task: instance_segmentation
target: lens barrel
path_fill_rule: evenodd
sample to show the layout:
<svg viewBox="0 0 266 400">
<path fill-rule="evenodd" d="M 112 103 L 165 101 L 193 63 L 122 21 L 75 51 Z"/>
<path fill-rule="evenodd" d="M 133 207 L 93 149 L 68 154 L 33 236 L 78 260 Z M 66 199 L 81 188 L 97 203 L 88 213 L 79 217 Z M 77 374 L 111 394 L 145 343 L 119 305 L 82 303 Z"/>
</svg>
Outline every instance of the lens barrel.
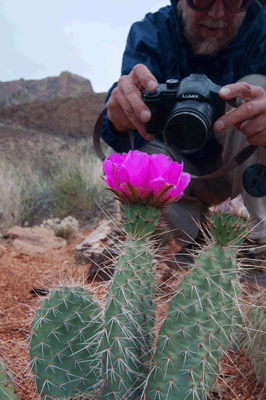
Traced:
<svg viewBox="0 0 266 400">
<path fill-rule="evenodd" d="M 180 101 L 176 102 L 166 122 L 164 130 L 166 141 L 173 147 L 182 153 L 189 154 L 197 151 L 207 142 L 213 119 L 213 111 L 210 103 L 193 100 L 187 100 L 185 101 Z"/>
</svg>

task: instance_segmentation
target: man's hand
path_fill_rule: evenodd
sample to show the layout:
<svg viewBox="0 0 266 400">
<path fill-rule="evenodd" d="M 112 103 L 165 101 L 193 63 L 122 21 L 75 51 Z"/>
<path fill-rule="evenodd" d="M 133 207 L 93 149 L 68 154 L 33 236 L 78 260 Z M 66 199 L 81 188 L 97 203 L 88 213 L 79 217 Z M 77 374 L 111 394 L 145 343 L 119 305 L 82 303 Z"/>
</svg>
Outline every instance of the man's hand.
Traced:
<svg viewBox="0 0 266 400">
<path fill-rule="evenodd" d="M 154 135 L 148 134 L 145 129 L 145 124 L 151 119 L 151 112 L 142 99 L 142 93 L 146 90 L 152 91 L 158 89 L 158 83 L 155 77 L 151 73 L 146 66 L 142 64 L 139 64 L 134 67 L 129 75 L 121 76 L 116 87 L 113 91 L 107 104 L 107 117 L 114 125 L 117 130 L 121 132 L 130 129 L 137 130 L 146 140 L 150 140 L 154 139 Z"/>
<path fill-rule="evenodd" d="M 237 82 L 237 83 L 224 86 L 219 92 L 220 97 L 225 100 L 232 99 L 236 97 L 240 97 L 244 100 L 243 104 L 239 107 L 230 111 L 218 119 L 213 125 L 213 129 L 217 134 L 233 126 L 247 136 L 248 144 L 266 146 L 266 92 L 262 87 L 251 85 L 245 82 Z"/>
</svg>

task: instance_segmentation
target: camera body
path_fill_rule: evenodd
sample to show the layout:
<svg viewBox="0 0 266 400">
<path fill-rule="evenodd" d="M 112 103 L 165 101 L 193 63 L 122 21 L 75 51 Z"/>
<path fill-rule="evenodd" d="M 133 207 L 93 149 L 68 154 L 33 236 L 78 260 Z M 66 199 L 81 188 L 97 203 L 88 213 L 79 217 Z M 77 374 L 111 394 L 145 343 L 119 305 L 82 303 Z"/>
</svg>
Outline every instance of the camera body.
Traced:
<svg viewBox="0 0 266 400">
<path fill-rule="evenodd" d="M 165 84 L 159 84 L 157 91 L 145 91 L 143 94 L 143 100 L 150 110 L 152 115 L 151 119 L 146 125 L 146 129 L 148 133 L 157 135 L 164 131 L 166 141 L 173 147 L 183 153 L 191 153 L 200 149 L 206 142 L 214 122 L 225 113 L 226 101 L 219 96 L 219 90 L 223 87 L 213 83 L 206 75 L 193 73 L 181 81 L 174 79 L 167 80 Z M 237 107 L 236 98 L 227 102 L 232 106 Z"/>
</svg>

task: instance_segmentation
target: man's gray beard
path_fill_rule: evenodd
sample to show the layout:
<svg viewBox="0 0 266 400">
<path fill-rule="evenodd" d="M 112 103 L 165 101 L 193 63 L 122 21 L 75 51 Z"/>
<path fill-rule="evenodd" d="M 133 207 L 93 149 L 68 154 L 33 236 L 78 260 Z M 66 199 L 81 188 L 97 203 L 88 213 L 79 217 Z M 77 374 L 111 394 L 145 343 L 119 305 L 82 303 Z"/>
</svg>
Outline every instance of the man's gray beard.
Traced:
<svg viewBox="0 0 266 400">
<path fill-rule="evenodd" d="M 185 35 L 193 50 L 194 55 L 198 56 L 203 55 L 210 57 L 215 57 L 222 49 L 226 48 L 231 41 L 236 35 L 246 15 L 246 10 L 241 17 L 241 19 L 235 22 L 229 27 L 225 28 L 225 32 L 223 36 L 217 38 L 213 37 L 207 38 L 202 40 L 201 36 L 198 33 L 198 29 L 190 27 L 188 22 L 190 18 L 188 9 L 184 9 L 186 10 L 181 11 L 181 16 L 183 20 L 184 25 L 184 29 Z"/>
</svg>

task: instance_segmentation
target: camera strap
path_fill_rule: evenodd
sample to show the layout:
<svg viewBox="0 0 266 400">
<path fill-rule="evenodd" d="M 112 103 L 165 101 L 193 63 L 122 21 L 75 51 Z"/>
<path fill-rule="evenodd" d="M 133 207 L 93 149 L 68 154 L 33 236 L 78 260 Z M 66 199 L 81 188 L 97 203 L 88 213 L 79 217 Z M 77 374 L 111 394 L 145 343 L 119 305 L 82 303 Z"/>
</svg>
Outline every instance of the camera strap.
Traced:
<svg viewBox="0 0 266 400">
<path fill-rule="evenodd" d="M 191 175 L 191 178 L 196 179 L 210 179 L 219 177 L 229 173 L 231 171 L 246 161 L 256 150 L 258 146 L 249 145 L 242 150 L 232 159 L 220 169 L 210 174 L 201 176 Z M 106 157 L 103 152 L 101 146 L 100 140 L 100 136 L 102 121 L 104 115 L 107 109 L 107 106 L 105 106 L 99 115 L 94 127 L 93 138 L 93 143 L 95 151 L 99 158 L 103 161 Z M 171 151 L 167 145 L 166 141 L 164 136 L 164 143 L 166 154 L 176 161 L 175 155 Z M 129 137 L 132 151 L 134 149 L 134 131 L 129 130 Z"/>
<path fill-rule="evenodd" d="M 197 175 L 190 174 L 191 178 L 194 179 L 208 179 L 217 178 L 227 174 L 234 169 L 243 163 L 255 152 L 258 147 L 259 146 L 248 145 L 243 149 L 232 159 L 220 169 L 210 174 L 197 176 Z M 164 145 L 166 153 L 167 154 L 169 155 L 176 161 L 175 157 L 173 153 L 169 151 L 169 146 L 168 148 L 167 144 L 164 133 L 163 132 Z"/>
</svg>

